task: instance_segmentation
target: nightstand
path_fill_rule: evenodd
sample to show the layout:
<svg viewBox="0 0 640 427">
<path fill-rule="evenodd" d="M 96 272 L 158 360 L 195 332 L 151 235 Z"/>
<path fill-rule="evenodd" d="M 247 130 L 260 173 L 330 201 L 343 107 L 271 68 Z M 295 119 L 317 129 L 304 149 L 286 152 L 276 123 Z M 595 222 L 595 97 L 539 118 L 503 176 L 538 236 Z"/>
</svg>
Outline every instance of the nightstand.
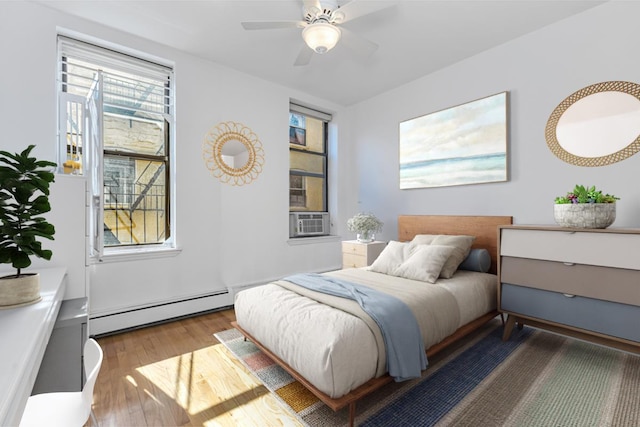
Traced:
<svg viewBox="0 0 640 427">
<path fill-rule="evenodd" d="M 355 240 L 350 241 L 343 241 L 342 246 L 343 268 L 352 268 L 363 267 L 371 265 L 380 254 L 386 246 L 386 242 L 375 241 L 368 243 L 362 243 Z"/>
</svg>

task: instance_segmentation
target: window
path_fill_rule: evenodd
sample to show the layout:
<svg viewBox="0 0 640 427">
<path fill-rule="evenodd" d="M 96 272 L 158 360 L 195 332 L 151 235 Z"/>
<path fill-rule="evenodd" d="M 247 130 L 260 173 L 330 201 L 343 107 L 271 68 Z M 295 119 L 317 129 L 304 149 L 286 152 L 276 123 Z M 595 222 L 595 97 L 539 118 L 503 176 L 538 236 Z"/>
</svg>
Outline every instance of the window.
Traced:
<svg viewBox="0 0 640 427">
<path fill-rule="evenodd" d="M 290 104 L 289 135 L 290 165 L 289 189 L 290 199 L 290 211 L 304 211 L 327 212 L 327 135 L 328 123 L 331 119 L 331 115 L 294 104 Z"/>
<path fill-rule="evenodd" d="M 86 175 L 91 183 L 91 255 L 97 256 L 122 249 L 172 247 L 174 242 L 170 219 L 172 215 L 170 182 L 173 117 L 173 73 L 171 68 L 91 44 L 59 36 L 58 41 L 59 67 L 59 164 L 61 173 Z"/>
</svg>

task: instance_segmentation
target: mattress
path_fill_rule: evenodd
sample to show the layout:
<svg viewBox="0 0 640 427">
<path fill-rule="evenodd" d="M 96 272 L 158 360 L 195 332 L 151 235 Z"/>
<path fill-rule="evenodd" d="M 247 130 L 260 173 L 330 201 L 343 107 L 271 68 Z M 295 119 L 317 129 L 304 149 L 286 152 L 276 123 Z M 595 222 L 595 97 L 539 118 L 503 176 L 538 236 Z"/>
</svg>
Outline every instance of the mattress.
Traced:
<svg viewBox="0 0 640 427">
<path fill-rule="evenodd" d="M 386 374 L 386 354 L 381 333 L 375 322 L 353 301 L 312 291 L 285 281 L 277 281 L 272 283 L 244 290 L 236 295 L 235 310 L 238 325 L 300 374 L 318 389 L 332 398 L 339 398 L 371 379 Z M 361 268 L 335 271 L 324 274 L 368 286 L 395 296 L 407 304 L 417 319 L 426 348 L 438 343 L 467 323 L 495 309 L 497 277 L 491 274 L 458 270 L 451 279 L 440 279 L 434 284 L 381 274 Z"/>
</svg>

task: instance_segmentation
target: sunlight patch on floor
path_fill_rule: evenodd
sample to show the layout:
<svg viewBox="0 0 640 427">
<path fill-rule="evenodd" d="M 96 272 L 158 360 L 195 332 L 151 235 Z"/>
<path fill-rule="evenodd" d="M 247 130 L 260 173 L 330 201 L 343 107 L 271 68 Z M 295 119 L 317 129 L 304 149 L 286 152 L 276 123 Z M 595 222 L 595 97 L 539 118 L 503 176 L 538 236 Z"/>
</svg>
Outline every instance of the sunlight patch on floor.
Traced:
<svg viewBox="0 0 640 427">
<path fill-rule="evenodd" d="M 139 386 L 138 385 L 135 379 L 130 375 L 126 375 L 125 379 L 135 387 Z"/>
<path fill-rule="evenodd" d="M 155 385 L 158 389 L 171 398 L 181 407 L 191 415 L 203 414 L 214 408 L 218 415 L 246 405 L 265 394 L 265 390 L 260 391 L 256 388 L 264 388 L 235 358 L 231 357 L 227 349 L 221 344 L 212 346 L 166 359 L 136 368 L 137 372 L 142 375 Z M 127 381 L 136 386 L 136 380 L 128 374 Z M 146 389 L 145 391 L 149 396 L 159 403 Z"/>
</svg>

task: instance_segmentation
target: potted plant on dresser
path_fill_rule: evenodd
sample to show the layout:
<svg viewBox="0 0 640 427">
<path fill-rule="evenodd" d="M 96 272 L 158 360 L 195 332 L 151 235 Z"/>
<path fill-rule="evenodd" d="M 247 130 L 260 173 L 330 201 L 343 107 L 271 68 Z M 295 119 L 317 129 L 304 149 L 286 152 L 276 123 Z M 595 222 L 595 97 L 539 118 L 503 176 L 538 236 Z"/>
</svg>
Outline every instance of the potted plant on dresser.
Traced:
<svg viewBox="0 0 640 427">
<path fill-rule="evenodd" d="M 17 270 L 15 274 L 0 277 L 0 308 L 11 307 L 33 303 L 40 300 L 39 274 L 35 273 L 25 273 L 21 271 L 31 265 L 30 257 L 34 255 L 47 260 L 51 260 L 52 250 L 42 249 L 40 238 L 52 239 L 56 229 L 41 215 L 50 211 L 49 194 L 49 184 L 54 181 L 54 175 L 51 169 L 55 167 L 55 163 L 30 157 L 31 152 L 35 146 L 31 145 L 20 153 L 13 154 L 0 150 L 0 263 L 10 264 Z"/>
<path fill-rule="evenodd" d="M 605 229 L 615 221 L 616 215 L 616 201 L 620 199 L 614 195 L 604 194 L 594 186 L 588 186 L 576 185 L 573 191 L 568 192 L 566 196 L 556 197 L 554 208 L 554 218 L 556 222 L 563 227 Z"/>
</svg>

